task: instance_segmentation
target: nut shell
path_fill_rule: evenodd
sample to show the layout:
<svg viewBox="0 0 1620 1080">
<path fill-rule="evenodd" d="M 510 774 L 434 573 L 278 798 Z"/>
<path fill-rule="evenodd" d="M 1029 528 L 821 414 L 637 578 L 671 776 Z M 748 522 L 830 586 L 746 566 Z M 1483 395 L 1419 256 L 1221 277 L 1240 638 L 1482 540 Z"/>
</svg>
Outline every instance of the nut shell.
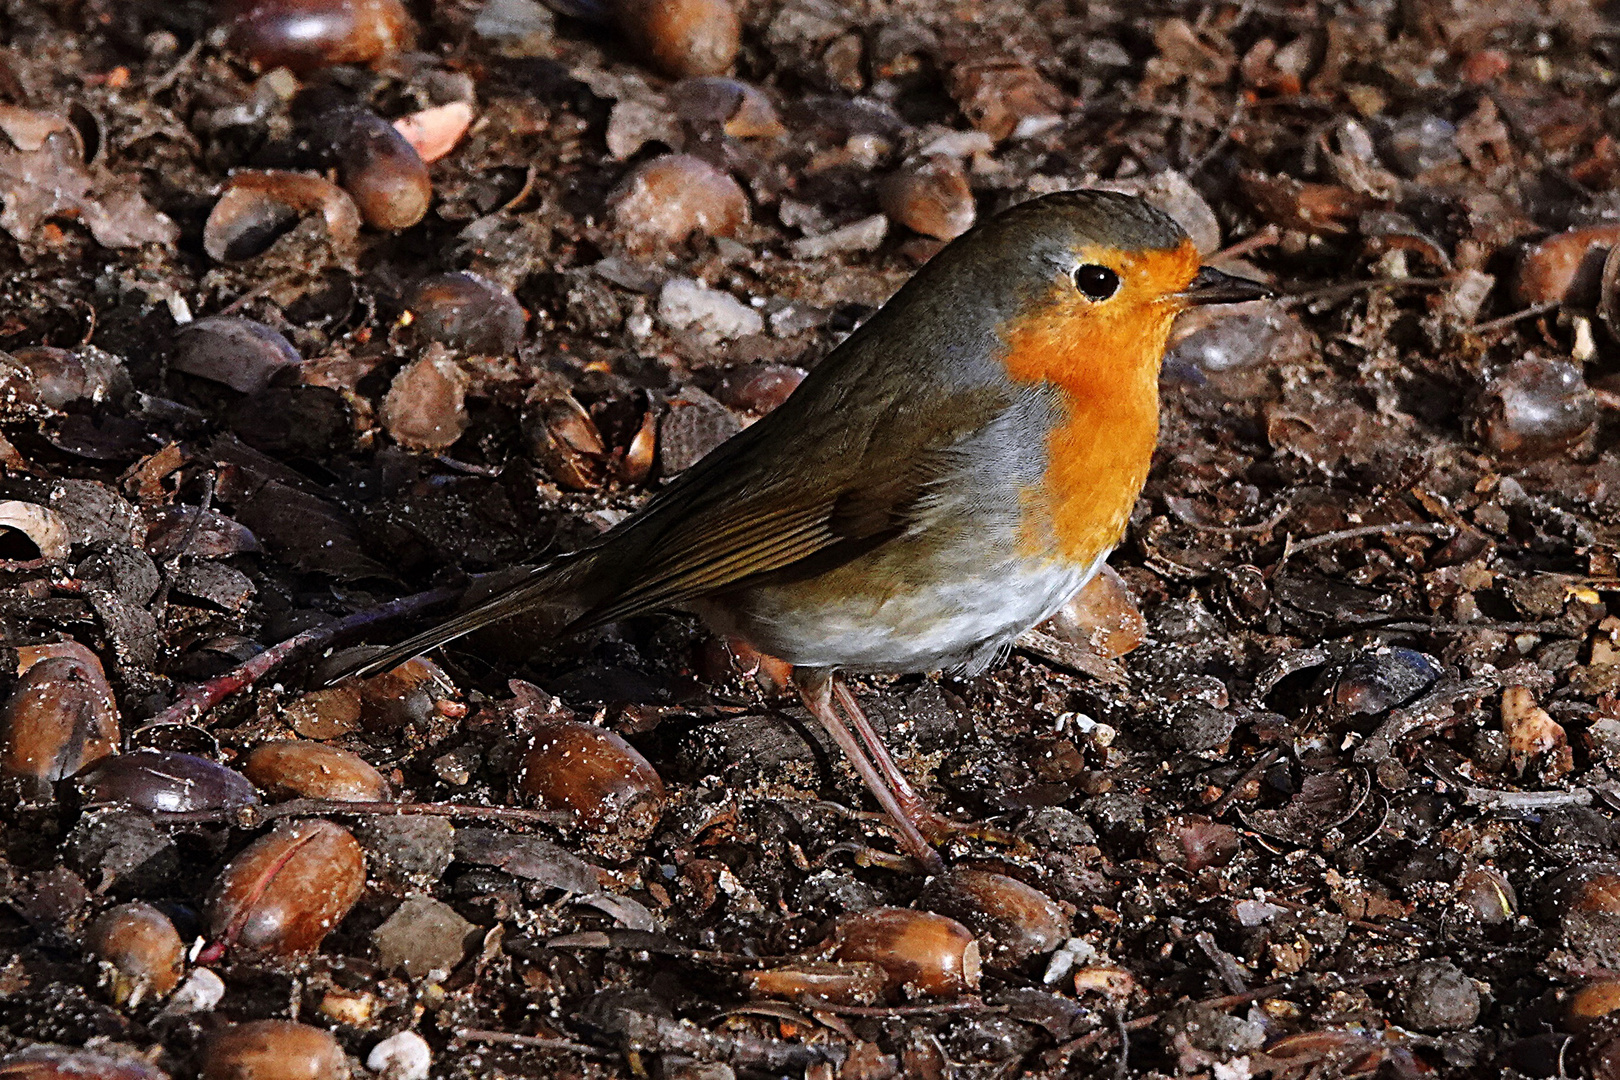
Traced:
<svg viewBox="0 0 1620 1080">
<path fill-rule="evenodd" d="M 365 860 L 361 847 L 351 834 L 335 824 L 317 819 L 281 825 L 243 850 L 223 869 L 210 892 L 206 905 L 209 933 L 216 940 L 212 951 L 236 945 L 281 956 L 313 951 L 359 899 L 365 883 Z"/>
<path fill-rule="evenodd" d="M 334 1037 L 324 1030 L 292 1021 L 262 1020 L 232 1025 L 210 1039 L 202 1055 L 201 1080 L 345 1080 L 351 1075 L 348 1060 Z"/>
<path fill-rule="evenodd" d="M 355 754 L 314 741 L 284 740 L 261 744 L 248 757 L 242 769 L 249 780 L 276 798 L 310 798 L 357 802 L 380 801 L 389 798 L 389 785 L 377 770 Z"/>
<path fill-rule="evenodd" d="M 400 0 L 226 0 L 222 7 L 233 49 L 266 68 L 282 66 L 301 74 L 337 64 L 367 64 L 382 60 L 412 46 L 416 26 Z"/>
<path fill-rule="evenodd" d="M 845 916 L 836 922 L 830 942 L 830 957 L 837 960 L 875 963 L 885 971 L 888 992 L 912 996 L 953 997 L 977 990 L 981 969 L 980 948 L 971 931 L 955 920 L 935 913 L 882 906 Z"/>
<path fill-rule="evenodd" d="M 546 723 L 537 730 L 517 776 L 518 790 L 543 808 L 569 811 L 583 828 L 598 832 L 611 832 L 630 842 L 642 840 L 654 830 L 662 812 L 665 790 L 661 778 L 647 760 L 616 733 L 578 720 Z"/>
<path fill-rule="evenodd" d="M 184 944 L 172 923 L 162 912 L 146 903 L 129 903 L 111 909 L 96 919 L 86 931 L 85 942 L 89 951 L 111 969 L 111 981 L 114 1000 L 119 1004 L 133 1007 L 149 996 L 166 996 L 178 983 L 184 968 Z"/>
</svg>

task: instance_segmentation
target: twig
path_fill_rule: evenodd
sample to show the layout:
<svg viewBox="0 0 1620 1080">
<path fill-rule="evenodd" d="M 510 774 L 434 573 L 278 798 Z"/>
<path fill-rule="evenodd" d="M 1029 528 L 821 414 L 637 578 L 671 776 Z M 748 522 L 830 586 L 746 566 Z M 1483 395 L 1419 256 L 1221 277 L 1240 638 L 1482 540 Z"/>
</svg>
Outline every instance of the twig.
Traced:
<svg viewBox="0 0 1620 1080">
<path fill-rule="evenodd" d="M 1189 179 L 1203 170 L 1226 145 L 1231 139 L 1238 124 L 1244 115 L 1245 109 L 1245 102 L 1240 98 L 1236 103 L 1228 120 L 1215 140 L 1195 159 L 1186 166 L 1183 175 Z"/>
<path fill-rule="evenodd" d="M 1344 529 L 1306 538 L 1296 542 L 1290 537 L 1285 543 L 1285 562 L 1288 555 L 1349 540 L 1377 536 L 1415 534 L 1449 537 L 1454 531 L 1451 525 L 1426 522 L 1396 522 Z"/>
<path fill-rule="evenodd" d="M 254 829 L 268 822 L 289 817 L 323 816 L 427 816 L 518 824 L 568 825 L 575 820 L 568 812 L 505 807 L 438 803 L 400 803 L 381 801 L 347 801 L 328 799 L 296 799 L 276 804 L 240 806 L 187 811 L 151 811 L 148 816 L 159 825 L 177 825 L 228 822 L 241 829 Z"/>
<path fill-rule="evenodd" d="M 404 597 L 360 611 L 321 626 L 312 628 L 268 648 L 228 672 L 189 688 L 172 704 L 150 719 L 145 726 L 196 723 L 210 710 L 232 695 L 253 685 L 269 673 L 299 655 L 324 648 L 381 622 L 418 613 L 460 597 L 461 588 L 445 587 Z"/>
<path fill-rule="evenodd" d="M 572 1053 L 601 1058 L 607 1058 L 615 1056 L 603 1049 L 565 1039 L 557 1039 L 480 1029 L 464 1028 L 455 1030 L 455 1038 L 462 1041 L 507 1045 L 533 1049 Z"/>
<path fill-rule="evenodd" d="M 1465 789 L 1465 802 L 1487 809 L 1510 810 L 1541 810 L 1569 806 L 1580 806 L 1591 805 L 1596 799 L 1590 788 L 1578 788 L 1567 791 L 1513 792 L 1470 786 Z"/>
<path fill-rule="evenodd" d="M 1558 309 L 1561 305 L 1561 301 L 1547 301 L 1526 307 L 1520 310 L 1483 323 L 1479 323 L 1467 328 L 1470 333 L 1482 334 L 1505 328 L 1521 320 L 1542 315 Z"/>
<path fill-rule="evenodd" d="M 817 1012 L 823 1012 L 839 1015 L 879 1018 L 940 1015 L 969 1012 L 978 1013 L 1005 1013 L 1006 1007 L 988 1005 L 976 996 L 953 1001 L 927 1004 L 883 1006 L 862 1006 L 838 1004 L 830 1001 L 806 999 L 801 1003 Z"/>
<path fill-rule="evenodd" d="M 1247 785 L 1257 779 L 1275 762 L 1282 752 L 1281 745 L 1273 747 L 1260 757 L 1238 778 L 1206 812 L 1210 820 L 1218 820 L 1223 816 Z"/>
</svg>

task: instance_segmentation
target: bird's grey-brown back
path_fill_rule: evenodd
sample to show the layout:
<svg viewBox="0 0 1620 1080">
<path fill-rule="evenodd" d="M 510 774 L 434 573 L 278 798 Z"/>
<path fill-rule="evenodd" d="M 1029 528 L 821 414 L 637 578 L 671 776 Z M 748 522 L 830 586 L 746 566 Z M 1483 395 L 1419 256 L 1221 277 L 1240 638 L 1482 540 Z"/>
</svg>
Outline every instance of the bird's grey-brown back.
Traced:
<svg viewBox="0 0 1620 1080">
<path fill-rule="evenodd" d="M 692 495 L 718 508 L 761 496 L 771 501 L 770 489 L 813 473 L 834 493 L 845 482 L 880 488 L 890 481 L 881 470 L 903 470 L 923 456 L 973 439 L 1017 442 L 1020 428 L 1042 428 L 1058 406 L 1052 387 L 1012 385 L 1000 360 L 1000 332 L 1020 310 L 1038 302 L 1084 247 L 1130 250 L 1171 249 L 1187 238 L 1172 218 L 1139 198 L 1114 192 L 1086 190 L 1047 194 L 993 216 L 944 248 L 847 340 L 824 359 L 780 408 L 706 457 L 661 494 L 635 529 L 650 543 L 678 504 L 683 517 L 695 510 Z M 1011 484 L 1039 476 L 1045 449 L 1038 443 L 1005 458 Z"/>
</svg>

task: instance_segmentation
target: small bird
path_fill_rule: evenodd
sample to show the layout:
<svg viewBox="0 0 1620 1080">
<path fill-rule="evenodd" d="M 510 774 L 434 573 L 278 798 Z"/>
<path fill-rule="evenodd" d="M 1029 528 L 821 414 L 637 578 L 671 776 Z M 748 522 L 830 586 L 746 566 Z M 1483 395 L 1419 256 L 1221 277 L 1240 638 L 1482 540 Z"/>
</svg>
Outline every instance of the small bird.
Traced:
<svg viewBox="0 0 1620 1080">
<path fill-rule="evenodd" d="M 372 674 L 498 621 L 522 614 L 528 631 L 560 636 L 657 609 L 688 610 L 718 632 L 793 664 L 796 689 L 893 820 L 904 849 L 932 873 L 943 865 L 929 838 L 949 831 L 896 765 L 838 672 L 911 673 L 951 669 L 974 675 L 1006 654 L 1017 635 L 1048 618 L 1089 581 L 1121 538 L 1149 470 L 1159 428 L 1158 374 L 1173 319 L 1188 306 L 1259 299 L 1272 294 L 1266 286 L 1203 266 L 1191 240 L 1172 218 L 1134 195 L 1078 189 L 1039 197 L 990 218 L 943 248 L 871 318 L 822 361 L 779 408 L 712 451 L 599 541 L 535 569 L 454 617 L 372 658 L 350 674 Z"/>
</svg>

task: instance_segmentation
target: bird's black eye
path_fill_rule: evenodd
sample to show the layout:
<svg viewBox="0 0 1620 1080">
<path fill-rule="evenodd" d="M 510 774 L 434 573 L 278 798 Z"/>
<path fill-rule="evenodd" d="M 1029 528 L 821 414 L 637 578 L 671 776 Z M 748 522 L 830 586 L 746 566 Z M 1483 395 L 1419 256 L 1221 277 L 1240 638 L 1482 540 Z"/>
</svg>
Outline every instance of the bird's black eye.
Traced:
<svg viewBox="0 0 1620 1080">
<path fill-rule="evenodd" d="M 1120 278 L 1118 274 L 1108 267 L 1096 264 L 1087 264 L 1079 267 L 1072 273 L 1077 288 L 1088 299 L 1094 302 L 1101 302 L 1113 296 L 1119 288 Z"/>
</svg>

